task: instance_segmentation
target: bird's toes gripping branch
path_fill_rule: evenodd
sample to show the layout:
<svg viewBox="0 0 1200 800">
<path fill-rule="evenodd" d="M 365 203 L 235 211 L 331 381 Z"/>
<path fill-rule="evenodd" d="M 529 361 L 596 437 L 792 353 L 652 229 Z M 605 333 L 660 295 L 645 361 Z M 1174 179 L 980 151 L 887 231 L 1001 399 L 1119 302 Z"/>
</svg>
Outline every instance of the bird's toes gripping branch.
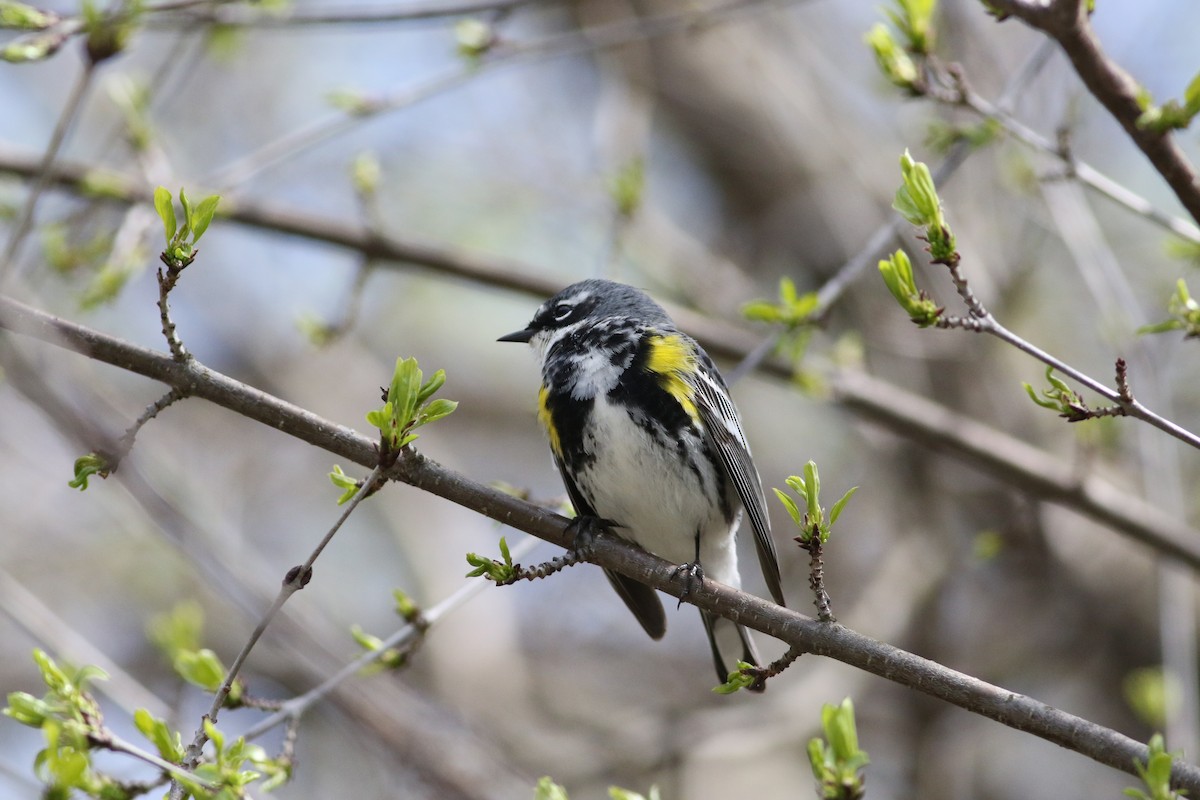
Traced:
<svg viewBox="0 0 1200 800">
<path fill-rule="evenodd" d="M 704 571 L 698 559 L 694 562 L 679 564 L 673 569 L 673 575 L 682 579 L 684 586 L 677 604 L 677 608 L 681 606 L 685 598 L 689 596 L 694 587 L 702 584 L 704 577 Z"/>
</svg>

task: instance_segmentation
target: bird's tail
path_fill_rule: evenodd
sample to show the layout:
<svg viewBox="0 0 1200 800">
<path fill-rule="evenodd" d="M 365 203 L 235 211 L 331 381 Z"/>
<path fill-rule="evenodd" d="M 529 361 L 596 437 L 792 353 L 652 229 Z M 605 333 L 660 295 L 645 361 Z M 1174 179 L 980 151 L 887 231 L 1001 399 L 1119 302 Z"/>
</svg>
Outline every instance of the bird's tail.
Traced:
<svg viewBox="0 0 1200 800">
<path fill-rule="evenodd" d="M 761 666 L 761 660 L 749 632 L 744 626 L 702 610 L 701 614 L 709 640 L 714 663 L 720 683 L 726 683 L 730 672 L 736 667 L 736 663 L 727 663 L 721 652 L 734 652 L 740 648 L 741 652 L 741 660 L 756 666 Z M 765 689 L 764 685 L 752 690 L 761 692 Z"/>
</svg>

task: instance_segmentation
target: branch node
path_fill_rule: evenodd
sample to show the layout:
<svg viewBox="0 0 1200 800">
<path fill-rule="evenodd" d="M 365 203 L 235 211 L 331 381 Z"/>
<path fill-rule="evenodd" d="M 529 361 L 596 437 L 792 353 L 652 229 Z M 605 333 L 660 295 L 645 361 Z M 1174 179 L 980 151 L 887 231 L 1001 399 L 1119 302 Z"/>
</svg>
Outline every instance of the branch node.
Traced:
<svg viewBox="0 0 1200 800">
<path fill-rule="evenodd" d="M 310 581 L 314 572 L 310 565 L 297 565 L 288 570 L 282 583 L 285 588 L 289 588 L 295 591 L 304 588 Z"/>
</svg>

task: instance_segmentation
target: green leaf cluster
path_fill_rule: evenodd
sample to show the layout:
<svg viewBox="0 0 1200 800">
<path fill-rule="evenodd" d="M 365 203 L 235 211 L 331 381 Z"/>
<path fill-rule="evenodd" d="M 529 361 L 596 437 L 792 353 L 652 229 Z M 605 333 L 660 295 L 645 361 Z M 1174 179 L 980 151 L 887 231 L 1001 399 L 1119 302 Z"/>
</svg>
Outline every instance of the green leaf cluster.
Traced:
<svg viewBox="0 0 1200 800">
<path fill-rule="evenodd" d="M 743 305 L 742 314 L 749 320 L 785 326 L 789 331 L 813 322 L 812 315 L 818 308 L 818 295 L 814 292 L 800 294 L 792 280 L 786 276 L 780 279 L 778 300 L 774 302 L 767 300 L 755 300 Z"/>
<path fill-rule="evenodd" d="M 223 684 L 228 671 L 220 658 L 211 650 L 201 645 L 204 617 L 202 608 L 194 602 L 180 604 L 167 613 L 154 617 L 147 626 L 148 637 L 166 658 L 178 676 L 187 682 L 209 692 L 217 692 Z M 241 704 L 244 694 L 244 684 L 238 679 L 232 686 L 225 705 L 235 708 Z"/>
<path fill-rule="evenodd" d="M 801 535 L 798 539 L 801 543 L 809 543 L 816 535 L 821 543 L 827 542 L 831 534 L 831 530 L 849 500 L 857 490 L 857 486 L 850 489 L 832 506 L 827 515 L 825 510 L 820 504 L 820 482 L 817 466 L 811 459 L 804 467 L 804 476 L 791 476 L 786 479 L 787 484 L 803 502 L 803 510 L 791 496 L 777 488 L 772 489 L 786 508 L 795 525 L 799 528 Z"/>
<path fill-rule="evenodd" d="M 1023 386 L 1032 401 L 1039 406 L 1059 412 L 1060 416 L 1072 420 L 1083 419 L 1087 412 L 1082 396 L 1070 388 L 1068 384 L 1054 375 L 1054 367 L 1047 367 L 1045 377 L 1050 386 L 1039 393 L 1028 382 L 1023 382 Z"/>
<path fill-rule="evenodd" d="M 1200 74 L 1197 74 L 1186 87 L 1182 101 L 1172 99 L 1160 106 L 1154 104 L 1151 95 L 1143 88 L 1138 95 L 1138 101 L 1143 110 L 1136 123 L 1139 128 L 1161 133 L 1189 127 L 1192 121 L 1200 112 Z"/>
<path fill-rule="evenodd" d="M 1177 282 L 1175 291 L 1168 301 L 1168 311 L 1170 318 L 1161 322 L 1138 328 L 1137 333 L 1141 334 L 1166 332 L 1180 330 L 1185 331 L 1185 338 L 1200 338 L 1200 304 L 1191 296 L 1186 283 L 1181 277 Z"/>
<path fill-rule="evenodd" d="M 1150 728 L 1161 728 L 1166 724 L 1168 715 L 1171 710 L 1178 708 L 1183 701 L 1181 689 L 1175 676 L 1167 672 L 1160 666 L 1149 666 L 1132 670 L 1122 681 L 1122 693 L 1127 703 L 1136 716 Z"/>
<path fill-rule="evenodd" d="M 142 5 L 140 0 L 131 0 L 122 4 L 117 11 L 101 10 L 93 0 L 84 0 L 82 8 L 83 32 L 85 36 L 85 48 L 89 58 L 94 65 L 121 53 L 126 47 L 141 17 Z"/>
<path fill-rule="evenodd" d="M 384 641 L 376 636 L 368 633 L 358 625 L 351 625 L 351 635 L 355 641 L 364 651 L 378 654 L 373 662 L 361 670 L 361 674 L 369 675 L 388 670 L 394 670 L 404 667 L 407 662 L 407 652 L 396 648 L 384 648 Z"/>
<path fill-rule="evenodd" d="M 819 310 L 819 298 L 816 292 L 799 293 L 794 282 L 787 276 L 780 278 L 778 300 L 774 301 L 761 299 L 752 301 L 743 306 L 742 313 L 748 320 L 781 326 L 784 332 L 776 347 L 776 352 L 797 368 L 795 379 L 803 387 L 807 384 L 815 386 L 816 382 L 812 377 L 800 372 L 798 367 L 806 352 L 817 321 L 815 316 Z"/>
<path fill-rule="evenodd" d="M 884 23 L 876 23 L 864 36 L 864 41 L 871 49 L 879 69 L 891 84 L 906 90 L 915 93 L 920 75 L 917 65 L 909 53 L 896 39 L 891 30 Z"/>
<path fill-rule="evenodd" d="M 906 47 L 912 52 L 927 56 L 932 52 L 934 41 L 933 17 L 936 11 L 937 0 L 895 0 L 893 8 L 885 8 L 884 12 L 904 39 Z"/>
<path fill-rule="evenodd" d="M 262 747 L 248 743 L 242 736 L 227 744 L 227 736 L 206 718 L 203 723 L 205 732 L 212 745 L 212 758 L 198 765 L 193 773 L 197 781 L 179 777 L 180 783 L 197 798 L 216 800 L 236 800 L 245 796 L 245 787 L 256 781 L 265 778 L 256 788 L 263 791 L 270 791 L 288 780 L 291 775 L 291 764 L 281 759 L 270 759 Z M 205 784 L 216 789 L 205 788 Z"/>
<path fill-rule="evenodd" d="M 973 148 L 980 148 L 996 140 L 1003 132 L 1003 127 L 996 119 L 987 118 L 973 124 L 956 124 L 937 119 L 930 123 L 925 138 L 926 145 L 935 152 L 944 154 L 961 141 Z"/>
<path fill-rule="evenodd" d="M 1170 776 L 1174 755 L 1166 751 L 1164 737 L 1156 732 L 1148 742 L 1149 756 L 1145 763 L 1135 759 L 1135 768 L 1146 789 L 1128 788 L 1122 793 L 1135 800 L 1181 800 L 1185 793 L 1173 791 L 1170 782 Z"/>
<path fill-rule="evenodd" d="M 825 703 L 822 709 L 822 726 L 825 739 L 815 737 L 809 741 L 807 750 L 810 763 L 818 785 L 819 796 L 825 800 L 858 800 L 865 795 L 865 777 L 861 772 L 869 762 L 867 753 L 859 748 L 853 704 L 849 697 L 836 706 Z"/>
<path fill-rule="evenodd" d="M 505 583 L 512 580 L 516 571 L 506 539 L 502 537 L 499 544 L 502 559 L 498 561 L 472 552 L 466 555 L 466 559 L 473 568 L 465 577 L 485 577 L 498 583 Z"/>
<path fill-rule="evenodd" d="M 942 207 L 930 170 L 925 163 L 915 161 L 906 149 L 900 160 L 903 181 L 894 198 L 893 207 L 912 224 L 924 228 L 933 262 L 950 264 L 957 261 L 955 238 L 946 223 Z"/>
<path fill-rule="evenodd" d="M 397 359 L 392 381 L 388 387 L 385 406 L 367 413 L 367 422 L 380 430 L 383 441 L 393 452 L 397 452 L 419 437 L 413 430 L 448 416 L 457 408 L 457 402 L 445 399 L 431 399 L 445 382 L 445 370 L 437 370 L 426 382 L 415 358 Z"/>
<path fill-rule="evenodd" d="M 903 250 L 897 250 L 892 256 L 878 263 L 880 274 L 890 292 L 916 325 L 923 327 L 928 327 L 936 324 L 943 311 L 925 292 L 917 287 L 910 259 Z"/>
<path fill-rule="evenodd" d="M 755 683 L 756 678 L 752 671 L 756 669 L 754 665 L 744 661 L 738 661 L 735 669 L 729 673 L 726 682 L 711 689 L 714 693 L 724 695 L 732 694 L 743 689 L 748 689 Z"/>
<path fill-rule="evenodd" d="M 933 17 L 936 10 L 936 0 L 894 0 L 893 7 L 883 9 L 893 27 L 878 22 L 864 35 L 864 41 L 871 49 L 880 70 L 891 83 L 914 94 L 919 94 L 920 70 L 916 59 L 923 58 L 931 54 L 934 43 Z"/>
<path fill-rule="evenodd" d="M 182 269 L 194 260 L 196 253 L 195 246 L 211 224 L 221 197 L 212 194 L 193 206 L 182 187 L 178 193 L 183 212 L 183 224 L 178 223 L 172 195 L 166 188 L 159 186 L 154 193 L 154 206 L 164 226 L 166 248 L 162 254 L 163 261 L 172 269 Z"/>
<path fill-rule="evenodd" d="M 357 493 L 361 487 L 361 482 L 343 472 L 340 465 L 334 465 L 333 471 L 329 473 L 329 477 L 334 486 L 342 490 L 342 492 L 337 501 L 337 505 L 342 505 L 351 500 Z"/>
<path fill-rule="evenodd" d="M 97 453 L 90 453 L 75 460 L 74 465 L 74 479 L 68 482 L 69 487 L 83 491 L 87 489 L 89 480 L 94 474 L 106 479 L 110 472 L 110 466 L 107 458 Z"/>
<path fill-rule="evenodd" d="M 102 715 L 98 704 L 88 691 L 91 682 L 108 678 L 105 672 L 98 667 L 87 665 L 77 668 L 59 664 L 42 650 L 36 648 L 32 655 L 47 690 L 40 698 L 24 692 L 9 693 L 3 714 L 24 725 L 41 729 L 46 745 L 36 756 L 34 766 L 36 775 L 47 785 L 46 796 L 68 796 L 71 791 L 77 790 L 95 798 L 117 791 L 121 788 L 110 778 L 93 771 L 90 759 L 93 738 L 102 732 Z"/>
</svg>

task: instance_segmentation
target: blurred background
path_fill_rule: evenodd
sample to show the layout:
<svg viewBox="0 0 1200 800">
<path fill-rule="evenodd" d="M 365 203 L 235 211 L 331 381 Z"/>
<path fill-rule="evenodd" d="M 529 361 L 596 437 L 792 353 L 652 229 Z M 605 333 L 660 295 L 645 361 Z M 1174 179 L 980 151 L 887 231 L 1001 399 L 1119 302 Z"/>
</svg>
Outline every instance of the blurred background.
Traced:
<svg viewBox="0 0 1200 800">
<path fill-rule="evenodd" d="M 218 218 L 171 298 L 181 338 L 203 364 L 361 432 L 397 356 L 416 356 L 427 373 L 442 367 L 459 412 L 422 433 L 421 452 L 476 481 L 504 481 L 552 504 L 564 493 L 533 414 L 538 371 L 528 349 L 494 340 L 524 325 L 547 293 L 596 274 L 636 284 L 672 307 L 741 326 L 751 344 L 771 333 L 740 316 L 746 301 L 776 297 L 781 276 L 816 292 L 889 221 L 904 148 L 936 168 L 944 156 L 929 135 L 980 121 L 968 111 L 908 97 L 882 78 L 862 37 L 884 15 L 876 2 L 739 1 L 714 14 L 675 0 L 538 0 L 473 14 L 372 22 L 362 18 L 416 6 L 301 2 L 281 9 L 219 2 L 148 13 L 125 52 L 92 72 L 58 158 L 64 168 L 111 168 L 138 187 L 223 194 L 223 209 L 263 210 L 469 255 L 495 267 L 496 281 L 472 280 L 423 264 L 369 260 L 349 247 Z M 733 386 L 765 486 L 779 486 L 814 458 L 829 496 L 860 486 L 826 552 L 826 579 L 840 623 L 1143 740 L 1165 728 L 1195 758 L 1186 698 L 1196 672 L 1159 680 L 1164 648 L 1195 665 L 1192 576 L 1162 565 L 1148 547 L 847 411 L 821 389 L 838 369 L 862 370 L 1023 440 L 1186 521 L 1195 518 L 1196 453 L 1132 421 L 1067 424 L 1029 402 L 1020 382 L 1044 386 L 1043 367 L 999 342 L 963 332 L 916 330 L 888 295 L 869 258 L 811 336 L 795 382 L 753 373 Z M 1118 797 L 1131 776 L 833 661 L 805 655 L 762 696 L 716 696 L 702 627 L 693 608 L 670 609 L 665 641 L 649 641 L 594 567 L 580 566 L 541 582 L 484 590 L 437 624 L 405 670 L 354 680 L 302 721 L 296 776 L 279 797 L 529 797 L 538 775 L 552 775 L 577 800 L 603 798 L 612 784 L 673 799 L 814 797 L 804 747 L 819 728 L 821 705 L 854 697 L 871 798 Z M 0 690 L 41 693 L 32 647 L 76 663 L 101 663 L 115 678 L 98 689 L 109 726 L 132 740 L 131 710 L 147 705 L 190 734 L 210 698 L 180 684 L 146 635 L 148 621 L 190 600 L 206 611 L 205 642 L 228 663 L 248 637 L 288 568 L 302 561 L 338 515 L 330 455 L 199 400 L 178 403 L 144 428 L 118 473 L 83 492 L 67 487 L 73 460 L 123 431 L 164 390 L 152 382 L 41 343 L 3 334 L 0 394 Z M 968 154 L 941 189 L 972 286 L 1006 326 L 1106 383 L 1116 355 L 1129 357 L 1135 394 L 1187 428 L 1197 428 L 1197 351 L 1177 334 L 1137 339 L 1136 326 L 1162 320 L 1177 277 L 1191 274 L 1161 227 L 1068 181 L 1059 159 L 1002 135 Z M 282 699 L 310 688 L 356 654 L 351 624 L 382 636 L 397 628 L 392 588 L 431 608 L 465 585 L 466 551 L 493 554 L 524 535 L 408 486 L 390 486 L 354 513 L 245 667 L 252 692 Z M 162 229 L 148 206 L 96 200 L 50 185 L 37 205 L 34 231 L 16 252 L 7 292 L 35 306 L 161 351 L 154 271 Z M 1180 212 L 1164 183 L 1082 86 L 1061 54 L 1016 20 L 998 24 L 976 1 L 944 0 L 937 17 L 937 52 L 993 103 L 1008 91 L 1013 116 L 1172 215 Z M 11 238 L 40 158 L 85 67 L 75 40 L 49 60 L 0 67 L 0 206 Z M 1200 6 L 1165 1 L 1100 4 L 1093 20 L 1105 49 L 1160 100 L 1180 96 L 1195 71 Z M 37 797 L 31 766 L 41 735 L 0 720 L 0 796 Z M 791 548 L 787 515 L 772 507 L 790 605 L 811 614 L 806 554 Z M 954 312 L 959 307 L 943 269 L 918 264 L 918 280 Z M 631 213 L 621 214 L 613 186 L 641 168 L 644 186 Z M 355 166 L 379 173 L 373 196 L 355 190 Z M 743 552 L 745 588 L 765 594 L 750 551 Z M 222 717 L 234 734 L 262 716 L 241 710 Z M 887 248 L 922 252 L 906 225 Z M 147 774 L 115 756 L 100 763 L 129 778 Z M 461 51 L 483 32 L 496 49 L 476 56 Z M 525 561 L 557 554 L 542 544 Z"/>
</svg>

